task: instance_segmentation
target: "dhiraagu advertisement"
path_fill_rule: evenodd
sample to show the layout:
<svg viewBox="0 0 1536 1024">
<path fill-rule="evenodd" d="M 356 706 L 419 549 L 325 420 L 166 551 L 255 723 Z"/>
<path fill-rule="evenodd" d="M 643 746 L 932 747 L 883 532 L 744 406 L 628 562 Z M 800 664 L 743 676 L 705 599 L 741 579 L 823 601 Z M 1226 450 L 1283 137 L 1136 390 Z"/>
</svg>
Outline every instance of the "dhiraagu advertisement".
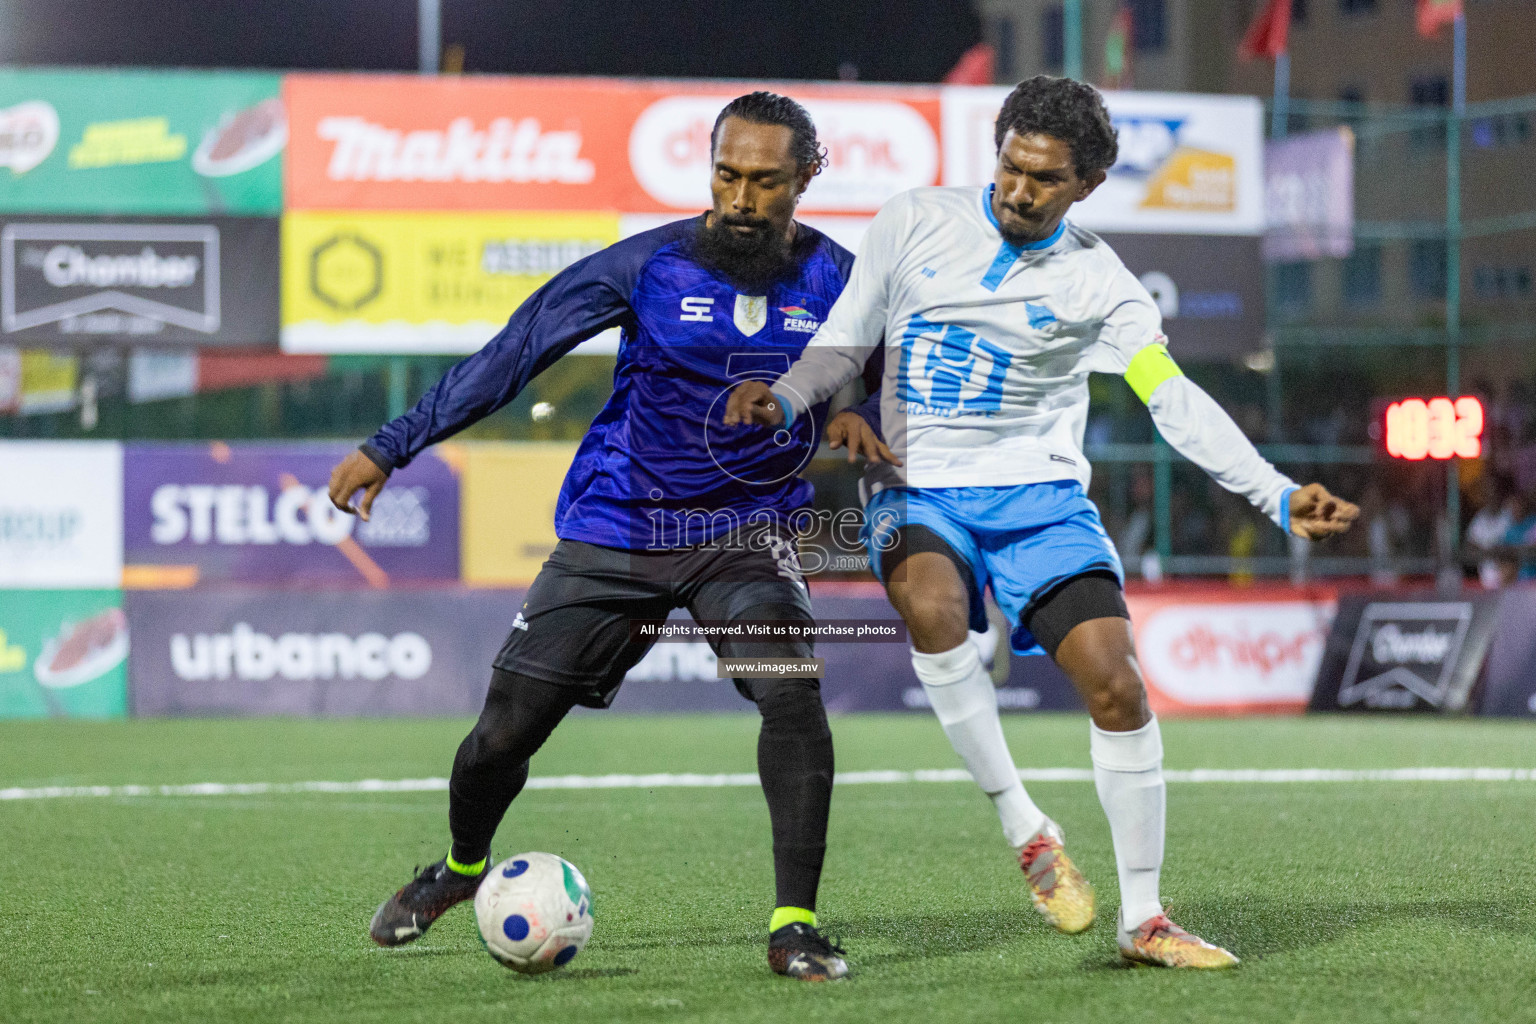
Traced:
<svg viewBox="0 0 1536 1024">
<path fill-rule="evenodd" d="M 276 74 L 180 71 L 49 72 L 0 69 L 0 212 L 92 214 L 209 214 L 276 215 L 282 207 L 281 154 L 288 141 L 288 126 Z"/>
<path fill-rule="evenodd" d="M 478 350 L 503 327 L 515 308 L 558 271 L 620 239 L 619 216 L 602 213 L 477 214 L 389 212 L 359 214 L 299 211 L 284 215 L 282 230 L 282 349 L 292 353 L 467 353 Z"/>
<path fill-rule="evenodd" d="M 28 590 L 0 592 L 0 718 L 63 717 L 112 718 L 126 715 L 128 631 L 119 590 Z"/>
</svg>

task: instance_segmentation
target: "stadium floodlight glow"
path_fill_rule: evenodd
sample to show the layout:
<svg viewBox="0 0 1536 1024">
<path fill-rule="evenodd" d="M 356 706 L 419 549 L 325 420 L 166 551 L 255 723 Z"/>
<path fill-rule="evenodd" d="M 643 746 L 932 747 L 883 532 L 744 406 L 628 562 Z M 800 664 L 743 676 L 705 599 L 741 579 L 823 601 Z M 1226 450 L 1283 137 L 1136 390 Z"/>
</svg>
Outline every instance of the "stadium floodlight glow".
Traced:
<svg viewBox="0 0 1536 1024">
<path fill-rule="evenodd" d="M 1392 403 L 1386 411 L 1385 443 L 1389 456 L 1414 461 L 1426 459 L 1477 458 L 1481 456 L 1481 439 L 1484 426 L 1484 412 L 1480 401 L 1476 397 L 1464 396 L 1453 400 L 1447 397 L 1438 397 L 1427 400 L 1412 398 Z"/>
</svg>

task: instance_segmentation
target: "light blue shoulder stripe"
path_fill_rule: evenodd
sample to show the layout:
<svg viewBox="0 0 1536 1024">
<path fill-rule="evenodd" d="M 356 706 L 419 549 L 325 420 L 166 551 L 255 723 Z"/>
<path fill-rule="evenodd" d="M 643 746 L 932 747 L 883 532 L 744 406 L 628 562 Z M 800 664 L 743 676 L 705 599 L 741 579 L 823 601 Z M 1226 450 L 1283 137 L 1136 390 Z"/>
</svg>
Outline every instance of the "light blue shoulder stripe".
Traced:
<svg viewBox="0 0 1536 1024">
<path fill-rule="evenodd" d="M 1064 218 L 1049 237 L 1036 242 L 1017 245 L 1004 240 L 980 284 L 986 290 L 995 292 L 1021 254 L 1028 251 L 1036 251 L 1048 248 L 1060 240 L 1066 229 L 1066 222 Z M 1000 230 L 1000 226 L 993 212 L 991 203 L 996 185 L 989 185 L 982 194 L 983 211 L 994 228 Z"/>
</svg>

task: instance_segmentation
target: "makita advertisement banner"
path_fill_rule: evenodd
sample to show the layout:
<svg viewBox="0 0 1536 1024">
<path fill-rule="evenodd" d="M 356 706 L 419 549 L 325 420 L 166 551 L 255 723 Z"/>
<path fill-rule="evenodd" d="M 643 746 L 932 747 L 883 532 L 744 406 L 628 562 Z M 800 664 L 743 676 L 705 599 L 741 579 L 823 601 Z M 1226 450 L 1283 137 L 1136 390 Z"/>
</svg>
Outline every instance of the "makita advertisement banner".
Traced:
<svg viewBox="0 0 1536 1024">
<path fill-rule="evenodd" d="M 1329 637 L 1310 705 L 1312 711 L 1472 712 L 1476 687 L 1498 616 L 1500 595 L 1483 593 L 1446 597 L 1431 595 L 1351 596 L 1342 599 Z"/>
<path fill-rule="evenodd" d="M 322 583 L 383 588 L 397 582 L 455 581 L 459 570 L 459 483 L 456 471 L 434 450 L 394 473 L 374 504 L 368 522 L 333 508 L 326 491 L 332 467 L 354 449 L 341 444 L 135 444 L 126 446 L 123 471 L 124 559 L 130 579 L 140 586 L 186 586 L 198 582 Z"/>
<path fill-rule="evenodd" d="M 805 103 L 831 161 L 800 202 L 801 212 L 871 215 L 890 197 L 906 189 L 940 182 L 939 90 L 920 87 L 633 80 L 297 74 L 284 78 L 284 95 L 292 127 L 286 182 L 288 208 L 329 210 L 562 210 L 696 213 L 709 207 L 710 134 L 715 118 L 728 101 L 755 88 L 776 88 Z"/>
<path fill-rule="evenodd" d="M 112 341 L 140 344 L 194 344 L 200 346 L 276 346 L 279 328 L 279 223 L 276 219 L 230 218 L 183 220 L 87 221 L 11 217 L 0 225 L 0 341 L 28 345 L 90 344 Z"/>
</svg>

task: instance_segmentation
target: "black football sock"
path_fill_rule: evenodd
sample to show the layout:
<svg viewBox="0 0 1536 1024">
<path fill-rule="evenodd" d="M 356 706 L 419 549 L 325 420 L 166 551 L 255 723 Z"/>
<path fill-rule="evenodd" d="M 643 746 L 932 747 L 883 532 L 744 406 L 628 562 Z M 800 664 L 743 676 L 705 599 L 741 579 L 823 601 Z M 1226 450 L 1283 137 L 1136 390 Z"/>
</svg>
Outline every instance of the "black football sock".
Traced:
<svg viewBox="0 0 1536 1024">
<path fill-rule="evenodd" d="M 528 777 L 530 759 L 576 702 L 577 690 L 496 669 L 479 720 L 457 750 L 450 782 L 449 824 L 453 840 L 450 859 L 464 865 L 473 865 L 487 858 L 495 832 L 511 803 L 522 790 Z"/>
<path fill-rule="evenodd" d="M 758 771 L 769 809 L 772 827 L 777 906 L 814 911 L 825 851 L 834 765 L 833 743 L 816 679 L 752 680 L 753 696 L 763 717 L 758 746 Z"/>
</svg>

